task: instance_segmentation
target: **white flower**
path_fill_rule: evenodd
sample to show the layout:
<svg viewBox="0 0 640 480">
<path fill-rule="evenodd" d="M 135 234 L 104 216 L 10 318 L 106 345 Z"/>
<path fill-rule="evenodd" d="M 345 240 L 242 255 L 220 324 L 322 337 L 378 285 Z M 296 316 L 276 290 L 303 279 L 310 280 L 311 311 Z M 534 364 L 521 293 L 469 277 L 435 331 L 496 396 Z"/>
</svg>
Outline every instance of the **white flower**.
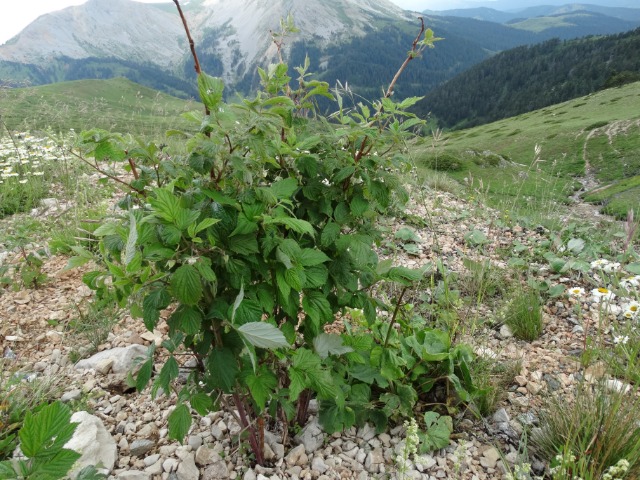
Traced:
<svg viewBox="0 0 640 480">
<path fill-rule="evenodd" d="M 26 184 L 28 181 L 28 179 L 22 179 L 24 180 L 19 180 L 19 183 L 22 184 Z"/>
<path fill-rule="evenodd" d="M 614 272 L 620 269 L 620 263 L 616 262 L 612 262 L 607 264 L 602 267 L 602 270 L 609 273 Z"/>
<path fill-rule="evenodd" d="M 603 287 L 592 289 L 591 293 L 595 302 L 598 303 L 602 301 L 610 301 L 615 299 L 615 294 L 608 289 Z"/>
<path fill-rule="evenodd" d="M 608 260 L 604 259 L 598 259 L 594 261 L 592 261 L 590 265 L 592 269 L 601 269 L 608 265 L 610 263 Z"/>
<path fill-rule="evenodd" d="M 629 337 L 625 335 L 626 336 L 622 336 L 614 335 L 613 340 L 613 341 L 615 344 L 619 344 L 626 345 L 629 339 Z"/>
<path fill-rule="evenodd" d="M 584 296 L 585 292 L 584 288 L 578 287 L 573 287 L 568 290 L 568 294 L 572 297 L 576 297 L 576 298 Z"/>
</svg>

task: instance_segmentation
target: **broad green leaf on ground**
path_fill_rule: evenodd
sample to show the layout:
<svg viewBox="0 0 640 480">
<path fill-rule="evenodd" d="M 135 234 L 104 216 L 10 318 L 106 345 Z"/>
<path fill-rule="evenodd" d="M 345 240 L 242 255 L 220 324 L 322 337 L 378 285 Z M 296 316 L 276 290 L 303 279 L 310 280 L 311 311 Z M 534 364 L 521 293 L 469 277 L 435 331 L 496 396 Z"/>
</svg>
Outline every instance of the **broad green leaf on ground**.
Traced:
<svg viewBox="0 0 640 480">
<path fill-rule="evenodd" d="M 449 445 L 450 437 L 453 430 L 452 420 L 450 416 L 442 416 L 435 412 L 430 411 L 425 413 L 424 417 L 425 425 L 425 431 L 420 433 L 421 441 L 421 452 L 424 453 L 443 448 Z"/>
</svg>

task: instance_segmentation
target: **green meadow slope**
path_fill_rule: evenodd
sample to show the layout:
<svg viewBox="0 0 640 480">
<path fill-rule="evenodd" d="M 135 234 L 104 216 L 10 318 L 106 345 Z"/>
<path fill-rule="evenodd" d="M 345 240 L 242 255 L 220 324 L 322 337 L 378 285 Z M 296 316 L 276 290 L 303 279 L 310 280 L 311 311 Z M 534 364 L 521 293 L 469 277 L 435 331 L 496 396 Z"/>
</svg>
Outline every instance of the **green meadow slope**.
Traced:
<svg viewBox="0 0 640 480">
<path fill-rule="evenodd" d="M 640 211 L 640 81 L 621 87 L 609 89 L 514 117 L 473 128 L 438 135 L 433 145 L 426 142 L 415 150 L 418 165 L 424 170 L 444 170 L 455 179 L 487 194 L 490 202 L 505 206 L 535 208 L 568 202 L 570 196 L 585 185 L 582 197 L 586 200 L 603 206 L 603 211 L 621 218 L 625 217 L 629 208 L 634 208 L 637 216 Z M 540 152 L 537 156 L 534 150 L 537 144 Z"/>
<path fill-rule="evenodd" d="M 42 130 L 67 131 L 72 128 L 78 131 L 91 128 L 100 128 L 113 131 L 147 135 L 163 134 L 166 130 L 184 125 L 179 117 L 181 113 L 199 108 L 197 104 L 174 97 L 140 85 L 123 78 L 116 78 L 107 80 L 80 80 L 26 88 L 8 89 L 0 89 L 0 115 L 7 126 L 14 130 Z"/>
</svg>

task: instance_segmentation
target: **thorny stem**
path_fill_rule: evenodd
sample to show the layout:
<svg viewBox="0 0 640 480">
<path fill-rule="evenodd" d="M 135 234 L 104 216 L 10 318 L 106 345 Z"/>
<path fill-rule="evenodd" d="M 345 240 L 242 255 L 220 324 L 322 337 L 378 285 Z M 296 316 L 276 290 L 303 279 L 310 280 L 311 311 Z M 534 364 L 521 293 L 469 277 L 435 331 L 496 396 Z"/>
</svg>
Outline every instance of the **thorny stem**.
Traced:
<svg viewBox="0 0 640 480">
<path fill-rule="evenodd" d="M 404 295 L 408 289 L 406 286 L 401 292 L 396 304 L 392 317 L 390 321 L 386 336 L 384 343 L 384 347 L 386 348 L 390 339 L 390 335 L 398 313 L 401 305 L 402 300 Z"/>
<path fill-rule="evenodd" d="M 139 178 L 139 174 L 136 167 L 134 160 L 132 158 L 128 158 L 128 162 L 131 168 L 133 176 L 137 181 Z"/>
<path fill-rule="evenodd" d="M 393 90 L 398 79 L 409 63 L 412 60 L 422 52 L 427 47 L 422 46 L 418 49 L 418 43 L 425 30 L 424 17 L 419 17 L 421 22 L 421 26 L 420 31 L 414 40 L 412 44 L 412 48 L 408 54 L 407 57 L 395 75 L 390 84 L 383 98 L 389 98 L 393 94 Z"/>
<path fill-rule="evenodd" d="M 182 21 L 189 43 L 191 53 L 194 60 L 194 69 L 199 76 L 202 72 L 197 54 L 195 48 L 195 44 L 190 32 L 186 19 L 180 5 L 179 0 L 173 0 L 176 6 Z M 210 115 L 210 111 L 206 104 L 205 106 L 205 113 L 207 116 Z M 211 134 L 207 133 L 207 137 Z"/>
<path fill-rule="evenodd" d="M 256 458 L 256 462 L 261 466 L 264 462 L 263 445 L 260 445 L 258 439 L 258 435 L 253 425 L 249 421 L 246 412 L 244 401 L 236 391 L 233 395 L 234 402 L 237 408 L 243 428 L 247 428 L 249 431 L 249 442 Z"/>
</svg>

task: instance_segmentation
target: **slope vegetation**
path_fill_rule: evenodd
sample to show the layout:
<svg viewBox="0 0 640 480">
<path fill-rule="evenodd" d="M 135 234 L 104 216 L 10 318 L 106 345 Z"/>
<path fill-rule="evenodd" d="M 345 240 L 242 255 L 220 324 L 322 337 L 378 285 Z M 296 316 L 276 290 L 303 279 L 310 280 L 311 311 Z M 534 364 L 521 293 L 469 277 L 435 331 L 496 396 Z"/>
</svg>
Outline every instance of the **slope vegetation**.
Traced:
<svg viewBox="0 0 640 480">
<path fill-rule="evenodd" d="M 417 107 L 422 114 L 432 113 L 442 127 L 469 127 L 520 114 L 591 93 L 605 87 L 640 79 L 640 28 L 623 34 L 603 37 L 589 37 L 572 41 L 551 40 L 531 47 L 521 47 L 506 51 L 474 67 L 429 93 Z"/>
<path fill-rule="evenodd" d="M 9 128 L 24 130 L 46 129 L 53 126 L 58 130 L 65 131 L 72 128 L 78 131 L 91 127 L 137 134 L 159 134 L 170 128 L 177 128 L 175 122 L 179 114 L 197 108 L 192 102 L 176 98 L 132 82 L 122 77 L 106 80 L 83 80 L 26 88 L 0 90 L 0 115 Z"/>
<path fill-rule="evenodd" d="M 578 198 L 577 191 L 586 200 L 603 206 L 603 211 L 621 218 L 625 217 L 629 208 L 634 208 L 636 213 L 640 212 L 640 81 L 622 87 L 607 89 L 590 95 L 514 117 L 477 127 L 444 134 L 434 146 L 416 147 L 417 163 L 424 168 L 445 171 L 456 179 L 489 196 L 495 202 L 511 207 L 525 206 L 541 212 L 559 202 L 570 203 L 570 197 Z M 539 145 L 539 155 L 534 152 Z"/>
</svg>

